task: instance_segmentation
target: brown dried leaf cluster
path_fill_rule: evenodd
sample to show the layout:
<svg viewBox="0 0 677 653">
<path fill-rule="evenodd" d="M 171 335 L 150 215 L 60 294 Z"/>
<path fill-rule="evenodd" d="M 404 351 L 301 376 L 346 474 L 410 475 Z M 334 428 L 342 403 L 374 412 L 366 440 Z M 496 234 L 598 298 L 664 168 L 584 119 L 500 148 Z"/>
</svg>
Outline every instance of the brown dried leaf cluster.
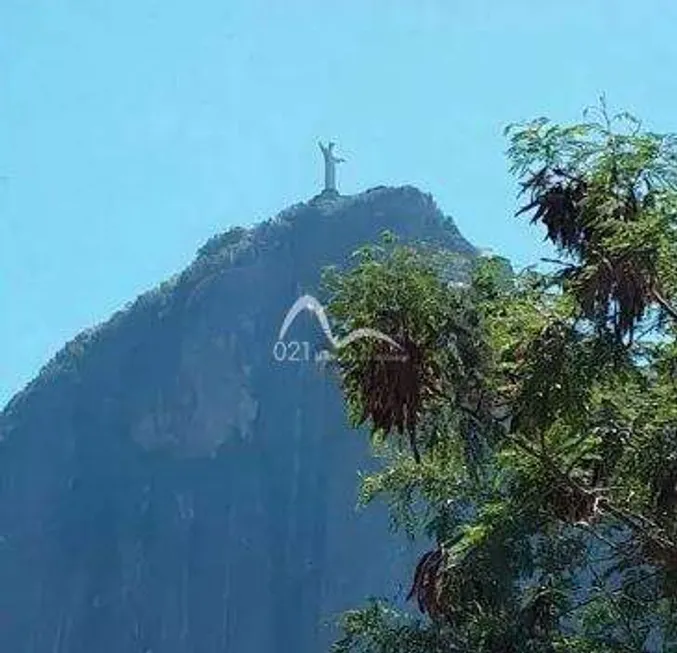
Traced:
<svg viewBox="0 0 677 653">
<path fill-rule="evenodd" d="M 618 336 L 631 335 L 634 326 L 644 316 L 649 305 L 656 301 L 655 293 L 657 286 L 656 251 L 654 247 L 638 247 L 636 243 L 627 242 L 627 247 L 609 247 L 608 239 L 619 233 L 624 226 L 637 221 L 642 209 L 650 207 L 654 199 L 650 190 L 640 199 L 634 187 L 619 189 L 616 180 L 610 179 L 605 202 L 593 207 L 590 185 L 583 178 L 568 174 L 560 169 L 550 170 L 543 168 L 522 184 L 522 192 L 530 193 L 530 201 L 518 211 L 517 216 L 532 211 L 531 223 L 541 222 L 547 228 L 547 238 L 561 250 L 578 258 L 581 264 L 568 266 L 563 276 L 569 282 L 585 316 L 591 319 L 610 316 Z"/>
<path fill-rule="evenodd" d="M 346 382 L 357 387 L 363 402 L 359 424 L 371 420 L 374 430 L 387 434 L 395 432 L 408 435 L 413 454 L 418 463 L 420 458 L 415 436 L 416 430 L 424 402 L 435 395 L 439 378 L 439 371 L 434 363 L 425 360 L 424 351 L 406 335 L 400 341 L 403 349 L 399 350 L 386 343 L 379 342 L 375 345 L 376 350 L 366 361 L 355 370 L 347 373 Z"/>
</svg>

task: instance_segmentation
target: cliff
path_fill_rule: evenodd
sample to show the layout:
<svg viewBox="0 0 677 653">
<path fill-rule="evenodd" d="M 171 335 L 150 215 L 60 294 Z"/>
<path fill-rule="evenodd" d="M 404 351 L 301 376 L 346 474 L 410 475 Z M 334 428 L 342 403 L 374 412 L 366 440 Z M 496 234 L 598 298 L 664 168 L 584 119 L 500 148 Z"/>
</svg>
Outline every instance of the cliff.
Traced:
<svg viewBox="0 0 677 653">
<path fill-rule="evenodd" d="M 312 361 L 276 361 L 272 351 L 285 313 L 300 294 L 316 292 L 322 266 L 345 263 L 350 253 L 388 228 L 406 240 L 427 240 L 472 257 L 476 253 L 428 196 L 411 187 L 374 189 L 353 197 L 320 196 L 290 208 L 252 229 L 233 229 L 208 241 L 185 272 L 141 297 L 103 325 L 80 334 L 61 351 L 0 415 L 0 650 L 39 653 L 316 653 L 328 644 L 333 616 L 372 595 L 395 596 L 408 579 L 413 555 L 405 543 L 394 546 L 384 509 L 355 510 L 357 471 L 369 467 L 366 438 L 348 428 L 335 379 Z M 306 313 L 293 324 L 293 339 L 321 343 L 321 330 Z"/>
</svg>

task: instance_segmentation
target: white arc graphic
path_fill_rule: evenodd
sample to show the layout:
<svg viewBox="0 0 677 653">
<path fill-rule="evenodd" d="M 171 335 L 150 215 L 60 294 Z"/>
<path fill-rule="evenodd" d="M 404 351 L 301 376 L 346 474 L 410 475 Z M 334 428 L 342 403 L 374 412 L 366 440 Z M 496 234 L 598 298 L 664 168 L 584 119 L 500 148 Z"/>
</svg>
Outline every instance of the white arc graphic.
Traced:
<svg viewBox="0 0 677 653">
<path fill-rule="evenodd" d="M 279 333 L 278 340 L 283 340 L 286 333 L 299 313 L 304 310 L 308 310 L 316 316 L 324 333 L 334 348 L 340 348 L 349 344 L 354 341 L 362 338 L 371 337 L 387 342 L 400 350 L 401 346 L 394 340 L 385 334 L 377 330 L 369 328 L 360 328 L 353 331 L 344 338 L 336 338 L 333 334 L 323 306 L 313 297 L 309 295 L 303 295 L 294 303 L 287 313 Z"/>
</svg>

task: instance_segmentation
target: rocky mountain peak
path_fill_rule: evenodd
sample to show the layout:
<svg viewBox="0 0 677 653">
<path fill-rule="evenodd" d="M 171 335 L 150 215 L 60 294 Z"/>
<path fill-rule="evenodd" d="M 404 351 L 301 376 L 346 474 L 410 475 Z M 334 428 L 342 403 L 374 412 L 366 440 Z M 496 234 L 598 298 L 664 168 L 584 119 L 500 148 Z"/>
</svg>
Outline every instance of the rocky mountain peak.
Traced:
<svg viewBox="0 0 677 653">
<path fill-rule="evenodd" d="M 369 595 L 397 594 L 397 582 L 407 577 L 413 554 L 405 544 L 393 550 L 384 510 L 355 513 L 357 470 L 371 466 L 365 439 L 348 428 L 336 381 L 309 360 L 276 360 L 273 349 L 285 313 L 301 294 L 316 292 L 322 266 L 345 263 L 354 250 L 389 230 L 406 240 L 426 240 L 470 257 L 477 253 L 429 196 L 407 185 L 399 188 L 379 187 L 350 197 L 327 192 L 291 207 L 252 228 L 234 228 L 207 241 L 187 270 L 137 299 L 105 323 L 76 336 L 0 414 L 0 650 L 42 653 L 172 653 L 237 651 L 241 653 L 316 652 L 330 640 L 329 619 Z M 292 338 L 315 342 L 322 335 L 312 320 L 299 317 Z"/>
</svg>

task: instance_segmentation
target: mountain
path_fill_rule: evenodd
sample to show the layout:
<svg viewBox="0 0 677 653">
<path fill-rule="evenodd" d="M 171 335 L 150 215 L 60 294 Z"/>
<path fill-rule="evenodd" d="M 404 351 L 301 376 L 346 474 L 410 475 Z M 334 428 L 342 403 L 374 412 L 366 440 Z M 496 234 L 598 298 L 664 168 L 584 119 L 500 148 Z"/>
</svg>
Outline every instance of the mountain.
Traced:
<svg viewBox="0 0 677 653">
<path fill-rule="evenodd" d="M 412 187 L 379 188 L 348 197 L 324 193 L 251 229 L 236 228 L 209 240 L 184 272 L 150 292 L 100 326 L 80 334 L 62 350 L 0 414 L 0 650 L 33 653 L 314 653 L 326 649 L 335 615 L 373 595 L 396 597 L 409 578 L 415 552 L 388 534 L 388 518 L 383 506 L 356 511 L 357 471 L 372 466 L 365 436 L 348 428 L 337 382 L 323 367 L 302 356 L 275 357 L 274 348 L 286 312 L 302 293 L 317 294 L 320 270 L 327 264 L 344 264 L 353 250 L 389 229 L 405 240 L 428 240 L 472 258 L 477 253 L 427 195 Z M 299 314 L 286 338 L 302 343 L 301 352 L 323 346 L 324 337 L 311 313 Z"/>
</svg>

